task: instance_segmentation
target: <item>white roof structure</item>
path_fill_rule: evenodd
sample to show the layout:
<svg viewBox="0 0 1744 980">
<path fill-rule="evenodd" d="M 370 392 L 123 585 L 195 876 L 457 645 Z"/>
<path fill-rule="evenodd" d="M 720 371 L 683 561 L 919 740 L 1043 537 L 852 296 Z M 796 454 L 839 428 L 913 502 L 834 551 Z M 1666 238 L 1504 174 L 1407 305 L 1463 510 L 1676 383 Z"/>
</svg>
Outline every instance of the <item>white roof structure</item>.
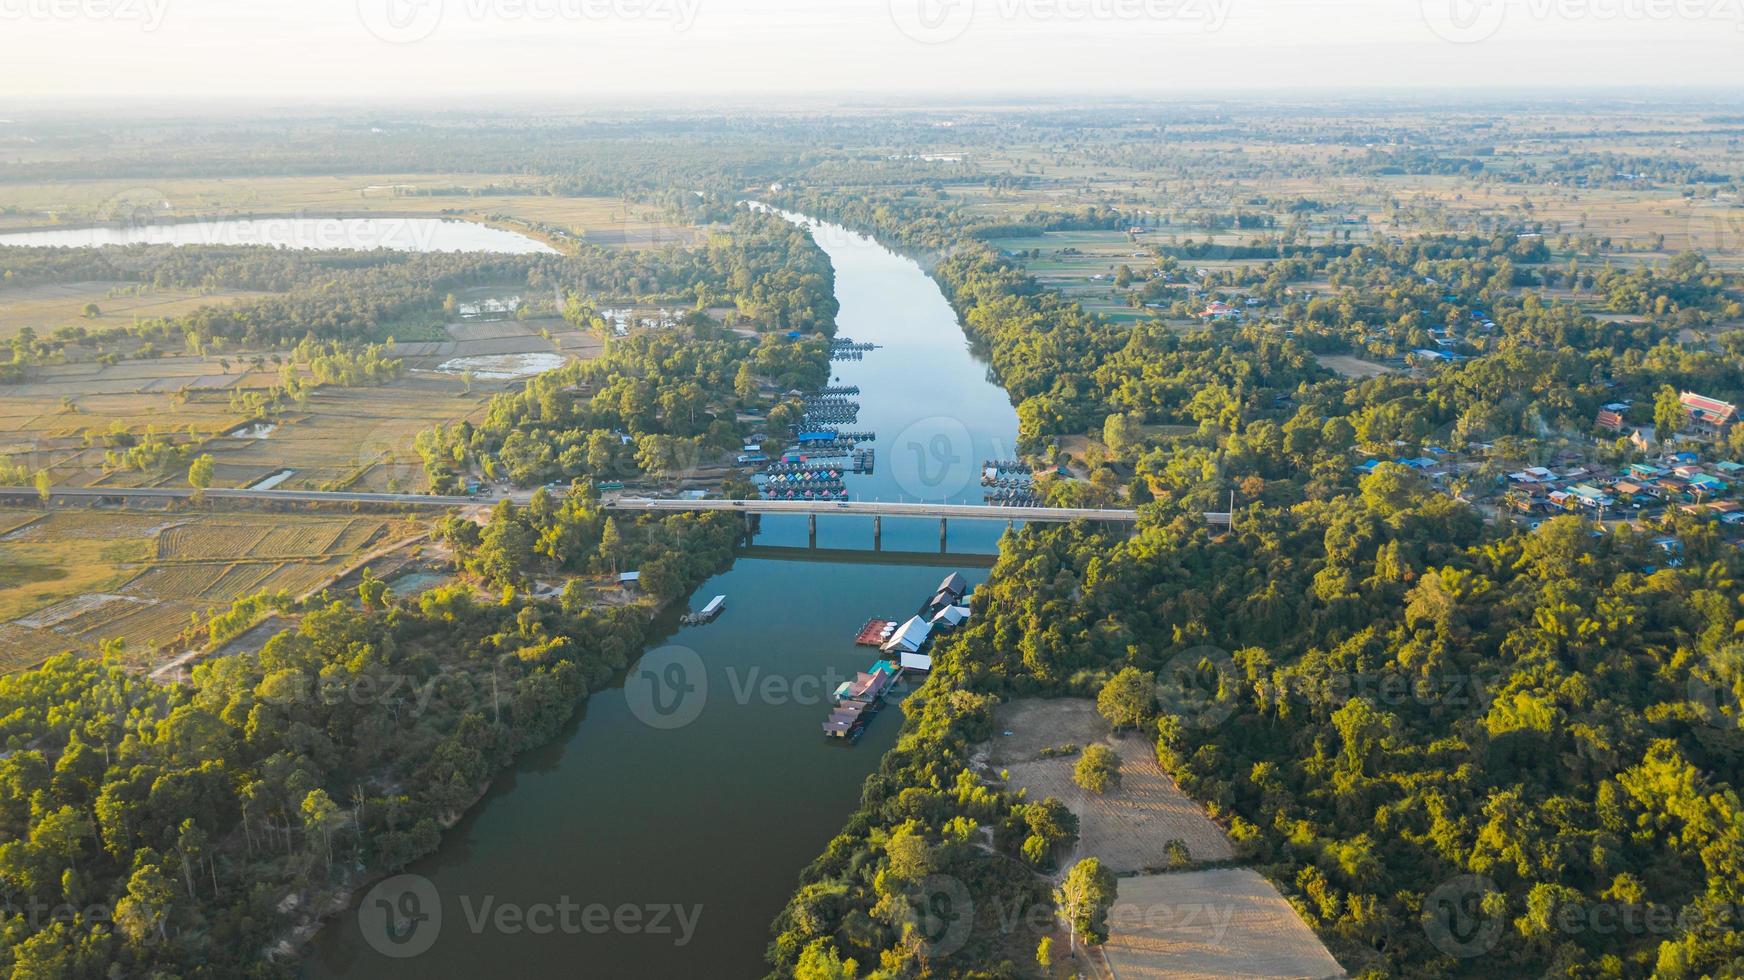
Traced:
<svg viewBox="0 0 1744 980">
<path fill-rule="evenodd" d="M 940 609 L 932 616 L 931 623 L 934 627 L 942 626 L 953 627 L 958 626 L 970 618 L 970 611 L 966 606 L 952 605 Z"/>
<path fill-rule="evenodd" d="M 901 668 L 925 671 L 930 671 L 933 659 L 930 655 L 917 653 L 906 653 L 901 654 L 900 663 Z"/>
<path fill-rule="evenodd" d="M 918 652 L 928 638 L 932 628 L 930 623 L 916 616 L 903 623 L 882 647 L 883 651 L 909 653 Z"/>
</svg>

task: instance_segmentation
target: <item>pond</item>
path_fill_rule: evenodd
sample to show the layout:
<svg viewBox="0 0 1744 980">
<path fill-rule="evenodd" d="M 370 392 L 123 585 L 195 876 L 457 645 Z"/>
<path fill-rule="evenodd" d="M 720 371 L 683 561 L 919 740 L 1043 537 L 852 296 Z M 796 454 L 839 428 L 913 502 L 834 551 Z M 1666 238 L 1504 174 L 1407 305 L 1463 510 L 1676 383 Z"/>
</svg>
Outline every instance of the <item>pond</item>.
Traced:
<svg viewBox="0 0 1744 980">
<path fill-rule="evenodd" d="M 373 249 L 425 252 L 471 251 L 516 254 L 557 252 L 550 246 L 526 235 L 469 221 L 426 218 L 342 217 L 271 217 L 114 225 L 0 233 L 0 246 L 73 247 L 142 244 L 229 246 L 256 245 L 308 250 Z"/>
</svg>

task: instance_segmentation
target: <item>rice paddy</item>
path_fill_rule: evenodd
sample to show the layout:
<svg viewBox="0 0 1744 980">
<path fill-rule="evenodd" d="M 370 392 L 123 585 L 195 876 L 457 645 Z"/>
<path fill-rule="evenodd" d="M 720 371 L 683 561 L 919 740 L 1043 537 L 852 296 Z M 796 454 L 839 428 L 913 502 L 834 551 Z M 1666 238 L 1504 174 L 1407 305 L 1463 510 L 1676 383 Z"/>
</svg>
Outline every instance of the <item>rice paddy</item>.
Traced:
<svg viewBox="0 0 1744 980">
<path fill-rule="evenodd" d="M 124 640 L 127 653 L 144 661 L 180 640 L 194 624 L 243 596 L 265 591 L 304 595 L 328 585 L 366 553 L 414 534 L 416 525 L 389 517 L 340 517 L 296 514 L 148 514 L 66 510 L 49 512 L 0 510 L 0 585 L 0 670 L 22 669 L 64 650 L 90 653 L 106 640 Z"/>
</svg>

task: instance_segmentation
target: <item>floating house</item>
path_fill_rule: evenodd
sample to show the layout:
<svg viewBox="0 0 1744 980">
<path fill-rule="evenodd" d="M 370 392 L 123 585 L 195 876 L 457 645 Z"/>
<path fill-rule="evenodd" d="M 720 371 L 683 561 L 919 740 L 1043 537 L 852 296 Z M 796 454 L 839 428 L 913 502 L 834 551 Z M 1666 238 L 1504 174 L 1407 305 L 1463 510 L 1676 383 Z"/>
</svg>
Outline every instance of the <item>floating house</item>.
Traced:
<svg viewBox="0 0 1744 980">
<path fill-rule="evenodd" d="M 913 616 L 896 629 L 880 649 L 887 653 L 919 653 L 926 644 L 932 631 L 931 623 L 919 616 Z"/>
</svg>

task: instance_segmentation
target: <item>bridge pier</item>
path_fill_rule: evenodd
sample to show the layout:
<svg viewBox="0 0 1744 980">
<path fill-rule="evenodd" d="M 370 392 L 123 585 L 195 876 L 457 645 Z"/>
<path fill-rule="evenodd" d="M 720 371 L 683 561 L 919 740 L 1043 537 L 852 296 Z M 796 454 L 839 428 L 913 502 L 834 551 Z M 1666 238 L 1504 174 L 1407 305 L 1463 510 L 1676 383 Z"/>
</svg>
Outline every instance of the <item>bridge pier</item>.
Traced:
<svg viewBox="0 0 1744 980">
<path fill-rule="evenodd" d="M 874 515 L 873 526 L 873 539 L 874 551 L 881 551 L 881 519 L 882 515 Z"/>
<path fill-rule="evenodd" d="M 947 552 L 947 518 L 941 517 L 939 523 L 939 545 L 941 554 Z"/>
<path fill-rule="evenodd" d="M 817 542 L 817 516 L 814 512 L 808 515 L 808 546 L 815 549 Z"/>
<path fill-rule="evenodd" d="M 760 515 L 748 512 L 743 515 L 744 519 L 744 541 L 747 546 L 752 544 L 760 527 Z"/>
</svg>

